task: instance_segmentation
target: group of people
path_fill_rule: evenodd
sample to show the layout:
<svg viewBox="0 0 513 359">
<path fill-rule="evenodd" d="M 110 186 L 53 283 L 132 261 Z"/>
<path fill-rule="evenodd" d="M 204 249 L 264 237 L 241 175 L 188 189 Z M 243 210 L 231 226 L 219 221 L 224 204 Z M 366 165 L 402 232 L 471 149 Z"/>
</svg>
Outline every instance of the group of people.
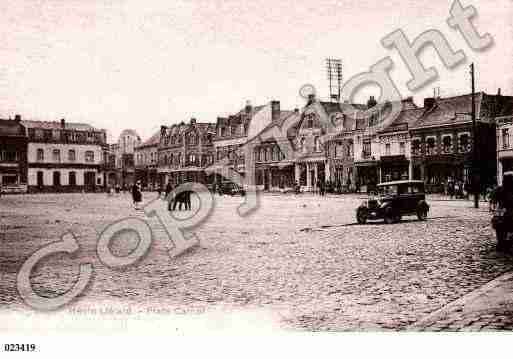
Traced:
<svg viewBox="0 0 513 359">
<path fill-rule="evenodd" d="M 181 212 L 183 206 L 186 211 L 192 209 L 191 202 L 191 197 L 192 191 L 188 190 L 177 193 L 176 194 L 173 192 L 175 188 L 169 181 L 165 189 L 165 198 L 168 202 L 168 211 L 174 211 L 178 208 Z"/>
<path fill-rule="evenodd" d="M 455 181 L 449 180 L 446 185 L 446 194 L 450 196 L 451 200 L 453 197 L 460 198 L 468 198 L 470 191 L 470 184 L 467 182 L 459 181 Z"/>
</svg>

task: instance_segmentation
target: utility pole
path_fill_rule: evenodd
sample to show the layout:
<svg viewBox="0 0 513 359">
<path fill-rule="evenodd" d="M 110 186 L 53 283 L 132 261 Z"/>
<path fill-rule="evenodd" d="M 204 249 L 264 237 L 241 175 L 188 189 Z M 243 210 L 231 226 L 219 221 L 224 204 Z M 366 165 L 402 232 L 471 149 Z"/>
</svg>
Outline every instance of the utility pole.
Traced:
<svg viewBox="0 0 513 359">
<path fill-rule="evenodd" d="M 340 103 L 341 86 L 342 78 L 342 64 L 340 59 L 326 58 L 326 64 L 327 76 L 329 81 L 330 101 L 335 100 Z"/>
<path fill-rule="evenodd" d="M 471 112 L 472 122 L 472 187 L 474 195 L 474 208 L 479 208 L 479 188 L 478 177 L 477 170 L 478 172 L 477 159 L 478 159 L 477 152 L 478 149 L 477 142 L 478 135 L 477 130 L 476 120 L 475 103 L 475 75 L 474 62 L 470 66 L 471 81 L 472 93 L 472 108 Z"/>
</svg>

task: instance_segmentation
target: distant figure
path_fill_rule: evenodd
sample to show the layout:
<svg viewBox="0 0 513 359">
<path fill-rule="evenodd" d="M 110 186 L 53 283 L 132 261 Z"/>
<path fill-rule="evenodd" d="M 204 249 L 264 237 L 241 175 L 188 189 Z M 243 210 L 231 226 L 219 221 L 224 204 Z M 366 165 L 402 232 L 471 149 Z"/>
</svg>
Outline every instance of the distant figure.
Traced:
<svg viewBox="0 0 513 359">
<path fill-rule="evenodd" d="M 192 191 L 188 190 L 184 192 L 184 198 L 185 210 L 191 210 L 191 197 Z"/>
<path fill-rule="evenodd" d="M 174 198 L 172 210 L 175 211 L 178 204 L 178 210 L 182 211 L 182 205 L 184 205 L 185 209 L 187 209 L 186 198 L 186 191 L 181 191 L 183 192 L 176 193 L 174 194 Z"/>
<path fill-rule="evenodd" d="M 469 195 L 472 189 L 470 184 L 467 180 L 464 185 L 464 196 L 467 200 L 469 197 Z"/>
<path fill-rule="evenodd" d="M 319 185 L 319 191 L 321 196 L 324 196 L 325 194 L 325 184 L 323 180 L 320 180 L 318 181 Z"/>
<path fill-rule="evenodd" d="M 453 181 L 451 180 L 449 180 L 447 186 L 447 191 L 450 198 L 451 199 L 453 198 L 455 190 L 455 186 Z"/>
<path fill-rule="evenodd" d="M 132 195 L 134 206 L 135 210 L 139 209 L 139 205 L 142 201 L 142 197 L 141 186 L 140 181 L 138 181 L 133 185 L 132 190 Z"/>
<path fill-rule="evenodd" d="M 165 194 L 164 198 L 167 202 L 168 200 L 168 210 L 171 210 L 173 202 L 173 198 L 170 197 L 173 189 L 171 183 L 172 182 L 168 182 L 165 189 Z"/>
<path fill-rule="evenodd" d="M 295 194 L 299 194 L 300 192 L 300 186 L 298 182 L 299 181 L 296 181 L 294 186 Z"/>
</svg>

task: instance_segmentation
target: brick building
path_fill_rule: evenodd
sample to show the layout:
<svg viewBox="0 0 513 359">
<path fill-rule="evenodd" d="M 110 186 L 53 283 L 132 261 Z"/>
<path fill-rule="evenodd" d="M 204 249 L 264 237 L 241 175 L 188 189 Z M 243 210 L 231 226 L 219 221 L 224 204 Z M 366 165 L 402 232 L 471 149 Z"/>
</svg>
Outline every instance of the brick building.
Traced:
<svg viewBox="0 0 513 359">
<path fill-rule="evenodd" d="M 211 123 L 199 123 L 193 117 L 188 124 L 184 123 L 176 124 L 169 126 L 161 126 L 160 137 L 158 148 L 158 172 L 160 185 L 163 186 L 170 182 L 176 185 L 191 181 L 205 183 L 209 183 L 213 182 L 213 176 L 207 178 L 205 168 L 214 162 L 214 148 L 215 124 Z"/>
<path fill-rule="evenodd" d="M 25 127 L 22 125 L 20 116 L 16 115 L 14 120 L 6 120 L 0 119 L 0 184 L 2 189 L 2 193 L 20 193 L 27 191 L 27 139 Z"/>
</svg>

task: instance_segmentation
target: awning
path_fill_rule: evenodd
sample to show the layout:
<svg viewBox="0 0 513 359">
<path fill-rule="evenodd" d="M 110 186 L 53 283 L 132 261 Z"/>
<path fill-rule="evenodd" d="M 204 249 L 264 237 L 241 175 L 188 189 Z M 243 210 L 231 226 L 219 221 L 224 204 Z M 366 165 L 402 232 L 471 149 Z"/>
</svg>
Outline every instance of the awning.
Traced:
<svg viewBox="0 0 513 359">
<path fill-rule="evenodd" d="M 373 167 L 378 165 L 377 161 L 361 161 L 359 162 L 355 162 L 355 166 L 358 167 Z"/>
</svg>

